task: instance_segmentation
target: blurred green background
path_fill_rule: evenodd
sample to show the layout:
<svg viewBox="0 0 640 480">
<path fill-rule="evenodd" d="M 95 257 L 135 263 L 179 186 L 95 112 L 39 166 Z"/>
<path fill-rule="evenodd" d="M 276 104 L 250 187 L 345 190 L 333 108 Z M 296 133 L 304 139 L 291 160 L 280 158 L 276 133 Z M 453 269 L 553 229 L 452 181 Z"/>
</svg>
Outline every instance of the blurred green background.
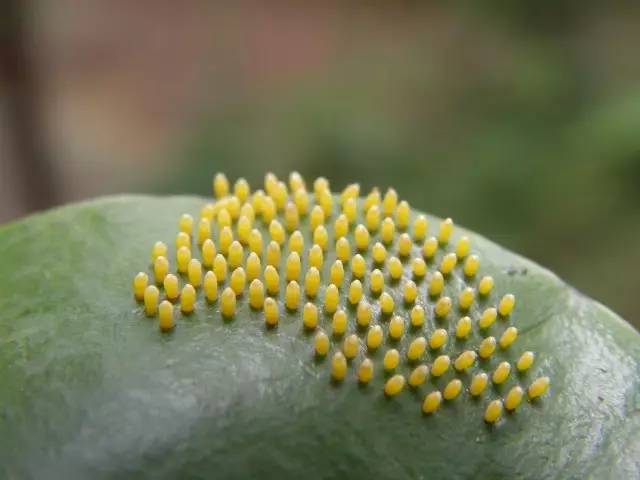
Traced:
<svg viewBox="0 0 640 480">
<path fill-rule="evenodd" d="M 48 205 L 119 191 L 211 194 L 211 175 L 219 170 L 260 185 L 266 170 L 284 176 L 294 169 L 309 177 L 326 176 L 337 190 L 356 180 L 365 188 L 394 186 L 414 207 L 453 219 L 548 267 L 581 290 L 608 305 L 639 327 L 637 293 L 640 289 L 640 60 L 640 4 L 636 2 L 555 1 L 523 2 L 373 2 L 362 5 L 350 2 L 290 4 L 173 2 L 63 1 L 55 6 L 38 0 L 12 13 L 25 28 L 8 31 L 26 43 L 27 75 L 40 100 L 31 110 L 41 147 L 35 154 L 16 145 L 2 156 L 3 179 L 13 178 L 2 199 L 5 220 Z M 26 155 L 48 172 L 42 198 L 33 199 L 34 189 L 20 170 Z M 21 106 L 14 80 L 6 74 L 3 89 L 5 104 Z M 12 126 L 13 106 L 8 111 L 2 134 L 11 139 L 21 132 Z"/>
</svg>

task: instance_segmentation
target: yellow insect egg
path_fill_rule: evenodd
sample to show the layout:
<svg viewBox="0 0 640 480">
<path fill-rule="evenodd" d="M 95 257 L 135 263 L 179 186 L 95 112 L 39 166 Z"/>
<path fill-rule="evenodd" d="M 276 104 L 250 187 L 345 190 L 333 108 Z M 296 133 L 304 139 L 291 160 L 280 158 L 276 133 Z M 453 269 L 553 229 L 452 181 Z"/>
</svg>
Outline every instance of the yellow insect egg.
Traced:
<svg viewBox="0 0 640 480">
<path fill-rule="evenodd" d="M 404 257 L 408 257 L 411 252 L 412 245 L 412 241 L 408 234 L 404 233 L 399 236 L 398 242 L 398 252 L 399 256 Z"/>
<path fill-rule="evenodd" d="M 425 240 L 423 245 L 422 252 L 423 256 L 427 259 L 432 259 L 438 247 L 438 243 L 436 237 L 430 237 Z"/>
<path fill-rule="evenodd" d="M 406 229 L 409 223 L 410 219 L 410 208 L 408 202 L 402 200 L 398 205 L 395 214 L 395 220 L 397 227 L 401 230 Z"/>
<path fill-rule="evenodd" d="M 462 236 L 456 244 L 455 253 L 458 258 L 463 259 L 469 254 L 470 248 L 470 239 L 466 236 Z"/>
<path fill-rule="evenodd" d="M 208 271 L 204 277 L 204 287 L 203 287 L 206 298 L 209 302 L 213 302 L 217 300 L 218 292 L 218 284 L 216 274 L 212 271 Z"/>
<path fill-rule="evenodd" d="M 213 267 L 213 271 L 215 274 L 219 282 L 224 282 L 226 278 L 227 273 L 227 269 L 228 269 L 226 260 L 221 254 L 217 254 L 214 259 Z"/>
<path fill-rule="evenodd" d="M 464 316 L 459 319 L 456 325 L 456 337 L 461 340 L 467 338 L 471 331 L 472 327 L 472 322 L 470 317 Z"/>
<path fill-rule="evenodd" d="M 533 382 L 529 387 L 527 391 L 528 395 L 530 399 L 534 399 L 539 397 L 545 394 L 548 389 L 550 381 L 549 377 L 540 377 Z"/>
<path fill-rule="evenodd" d="M 246 275 L 248 280 L 251 281 L 259 277 L 262 269 L 260 258 L 255 252 L 251 252 L 247 258 L 246 263 Z"/>
<path fill-rule="evenodd" d="M 409 304 L 414 303 L 418 292 L 416 284 L 410 280 L 405 283 L 404 288 L 403 297 L 404 295 L 404 301 Z"/>
<path fill-rule="evenodd" d="M 322 249 L 318 244 L 314 244 L 309 251 L 308 256 L 308 263 L 310 267 L 320 269 L 323 267 L 324 259 L 324 255 Z"/>
<path fill-rule="evenodd" d="M 510 294 L 505 294 L 502 298 L 499 303 L 498 307 L 498 311 L 503 318 L 511 314 L 515 305 L 515 299 L 514 295 Z"/>
<path fill-rule="evenodd" d="M 314 229 L 313 238 L 313 243 L 319 245 L 323 251 L 326 251 L 328 244 L 328 233 L 324 225 L 320 225 Z"/>
<path fill-rule="evenodd" d="M 298 228 L 299 224 L 299 215 L 298 210 L 295 204 L 291 202 L 288 202 L 285 208 L 285 224 L 288 232 L 293 232 Z"/>
<path fill-rule="evenodd" d="M 266 197 L 264 191 L 259 189 L 259 190 L 255 191 L 251 199 L 251 204 L 256 215 L 262 215 L 263 207 L 264 209 L 265 197 Z"/>
<path fill-rule="evenodd" d="M 211 238 L 211 224 L 209 220 L 205 219 L 201 219 L 198 224 L 198 245 L 202 245 L 206 240 Z"/>
<path fill-rule="evenodd" d="M 368 384 L 373 377 L 374 371 L 374 367 L 373 363 L 370 359 L 366 358 L 362 362 L 359 367 L 358 372 L 358 379 L 361 384 Z"/>
<path fill-rule="evenodd" d="M 155 259 L 154 264 L 154 276 L 156 283 L 161 284 L 166 276 L 169 272 L 169 262 L 164 256 L 160 256 Z M 186 251 L 190 258 L 190 251 L 184 247 Z"/>
<path fill-rule="evenodd" d="M 360 346 L 360 342 L 356 334 L 352 334 L 347 336 L 344 340 L 343 345 L 343 353 L 347 359 L 351 359 L 355 357 L 359 352 Z"/>
<path fill-rule="evenodd" d="M 304 216 L 308 213 L 309 209 L 309 204 L 310 202 L 308 193 L 304 189 L 300 189 L 295 191 L 293 195 L 293 200 L 297 210 L 299 216 Z"/>
<path fill-rule="evenodd" d="M 321 207 L 324 211 L 325 217 L 331 217 L 333 209 L 333 197 L 329 191 L 323 191 L 320 195 L 318 202 Z"/>
<path fill-rule="evenodd" d="M 193 312 L 196 298 L 196 292 L 194 287 L 189 284 L 185 284 L 181 292 L 180 298 L 181 302 L 180 308 L 183 313 L 188 314 Z"/>
<path fill-rule="evenodd" d="M 189 214 L 186 213 L 180 216 L 179 223 L 179 230 L 190 236 L 191 236 L 193 229 L 193 225 L 194 221 L 193 217 Z"/>
<path fill-rule="evenodd" d="M 227 256 L 228 264 L 230 268 L 236 268 L 242 265 L 243 262 L 244 252 L 243 248 L 240 242 L 236 240 L 234 240 L 229 247 Z"/>
<path fill-rule="evenodd" d="M 490 402 L 485 411 L 484 420 L 488 423 L 494 423 L 498 421 L 502 414 L 503 409 L 503 405 L 501 400 L 497 399 Z"/>
<path fill-rule="evenodd" d="M 230 227 L 232 223 L 232 219 L 230 214 L 228 210 L 225 208 L 221 208 L 217 215 L 217 220 L 218 228 L 221 229 L 225 227 Z"/>
<path fill-rule="evenodd" d="M 433 297 L 437 296 L 441 294 L 444 288 L 444 278 L 442 274 L 438 271 L 433 273 L 429 282 L 429 287 L 428 291 L 429 295 Z"/>
<path fill-rule="evenodd" d="M 473 288 L 467 287 L 460 292 L 458 300 L 458 305 L 460 309 L 465 311 L 469 309 L 473 303 L 475 295 Z"/>
<path fill-rule="evenodd" d="M 345 201 L 349 199 L 356 198 L 359 196 L 360 189 L 360 185 L 357 183 L 354 183 L 347 185 L 340 195 L 340 204 L 344 204 Z"/>
<path fill-rule="evenodd" d="M 443 275 L 447 275 L 451 273 L 455 267 L 457 263 L 457 257 L 455 253 L 447 253 L 442 259 L 439 269 Z"/>
<path fill-rule="evenodd" d="M 423 307 L 419 305 L 415 305 L 412 309 L 410 315 L 412 326 L 416 328 L 420 327 L 424 324 L 425 316 L 425 312 Z"/>
<path fill-rule="evenodd" d="M 395 223 L 390 217 L 386 217 L 382 222 L 380 230 L 380 237 L 383 243 L 389 244 L 393 241 L 395 234 Z"/>
<path fill-rule="evenodd" d="M 279 181 L 271 196 L 275 203 L 278 210 L 283 210 L 287 202 L 288 194 L 288 190 L 284 182 Z"/>
<path fill-rule="evenodd" d="M 300 278 L 301 270 L 301 262 L 300 257 L 298 253 L 294 251 L 290 253 L 287 259 L 286 264 L 286 277 L 287 281 L 297 280 Z"/>
<path fill-rule="evenodd" d="M 478 322 L 479 327 L 483 329 L 489 328 L 495 321 L 497 317 L 497 310 L 492 307 L 486 309 L 482 314 Z"/>
<path fill-rule="evenodd" d="M 393 188 L 389 188 L 385 194 L 382 203 L 382 209 L 385 216 L 391 216 L 394 212 L 397 206 L 398 198 L 397 192 Z"/>
<path fill-rule="evenodd" d="M 437 349 L 441 347 L 446 344 L 448 337 L 448 332 L 444 329 L 440 328 L 435 330 L 431 335 L 429 341 L 429 345 L 431 349 Z"/>
<path fill-rule="evenodd" d="M 486 338 L 481 342 L 479 346 L 478 353 L 481 358 L 486 359 L 490 357 L 494 353 L 496 346 L 496 339 L 492 336 Z"/>
<path fill-rule="evenodd" d="M 271 239 L 281 245 L 285 242 L 285 237 L 286 235 L 284 229 L 278 220 L 275 219 L 270 222 L 269 229 Z"/>
<path fill-rule="evenodd" d="M 267 290 L 270 295 L 274 295 L 279 292 L 280 284 L 280 280 L 279 275 L 276 269 L 273 266 L 269 265 L 265 268 L 264 274 L 264 278 Z"/>
<path fill-rule="evenodd" d="M 328 353 L 330 346 L 330 342 L 328 336 L 322 331 L 318 331 L 315 336 L 314 343 L 315 351 L 318 356 L 324 356 Z"/>
<path fill-rule="evenodd" d="M 336 260 L 332 265 L 330 269 L 330 282 L 335 285 L 339 287 L 342 283 L 344 278 L 344 269 L 342 261 Z"/>
<path fill-rule="evenodd" d="M 387 253 L 386 249 L 382 243 L 376 242 L 372 249 L 372 255 L 373 259 L 376 264 L 383 264 L 386 258 Z"/>
<path fill-rule="evenodd" d="M 376 350 L 382 343 L 384 335 L 382 328 L 378 325 L 374 325 L 368 330 L 367 335 L 367 348 L 371 351 Z"/>
<path fill-rule="evenodd" d="M 394 280 L 397 280 L 401 278 L 403 271 L 403 267 L 401 261 L 396 257 L 390 257 L 388 264 L 388 269 L 390 277 Z"/>
<path fill-rule="evenodd" d="M 213 182 L 213 188 L 214 194 L 216 198 L 221 198 L 227 196 L 229 192 L 229 183 L 226 177 L 223 173 L 219 173 L 214 176 Z"/>
<path fill-rule="evenodd" d="M 319 270 L 315 267 L 311 267 L 307 272 L 305 276 L 305 292 L 307 296 L 311 297 L 315 297 L 319 289 L 320 284 L 321 280 Z"/>
<path fill-rule="evenodd" d="M 395 349 L 389 349 L 385 354 L 383 360 L 383 366 L 386 371 L 391 371 L 395 369 L 398 365 L 400 358 L 399 352 Z"/>
<path fill-rule="evenodd" d="M 273 327 L 277 325 L 279 320 L 279 309 L 278 304 L 272 297 L 268 297 L 264 299 L 263 309 L 266 326 Z"/>
<path fill-rule="evenodd" d="M 425 382 L 429 372 L 428 366 L 424 365 L 419 365 L 411 371 L 408 381 L 410 386 L 415 388 L 421 385 Z"/>
<path fill-rule="evenodd" d="M 381 201 L 381 196 L 379 191 L 377 187 L 374 187 L 364 200 L 363 211 L 366 212 L 374 205 L 379 205 Z"/>
<path fill-rule="evenodd" d="M 516 410 L 521 403 L 524 392 L 520 386 L 514 386 L 508 393 L 504 401 L 504 406 L 508 411 L 512 411 Z"/>
<path fill-rule="evenodd" d="M 426 395 L 422 405 L 422 411 L 426 414 L 431 414 L 437 411 L 441 405 L 442 399 L 442 394 L 438 391 L 433 391 Z"/>
<path fill-rule="evenodd" d="M 334 227 L 335 237 L 338 238 L 343 237 L 347 235 L 349 231 L 349 222 L 345 214 L 340 214 L 334 223 Z"/>
<path fill-rule="evenodd" d="M 239 178 L 234 185 L 234 195 L 242 202 L 246 201 L 250 194 L 250 187 L 247 181 L 243 178 Z"/>
<path fill-rule="evenodd" d="M 384 286 L 384 276 L 382 272 L 378 269 L 374 269 L 371 273 L 370 278 L 370 287 L 371 291 L 375 294 L 379 294 L 383 290 Z"/>
<path fill-rule="evenodd" d="M 460 393 L 462 389 L 462 382 L 458 379 L 453 379 L 448 383 L 443 391 L 443 395 L 444 399 L 450 401 L 455 399 Z"/>
<path fill-rule="evenodd" d="M 407 352 L 407 357 L 409 361 L 416 361 L 420 359 L 423 355 L 426 349 L 427 343 L 426 339 L 421 336 L 412 341 L 409 346 Z"/>
<path fill-rule="evenodd" d="M 242 267 L 237 267 L 239 268 L 234 269 L 231 275 L 229 285 L 236 295 L 239 296 L 243 293 L 246 283 L 246 273 Z"/>
<path fill-rule="evenodd" d="M 334 314 L 332 320 L 332 331 L 333 335 L 338 336 L 344 334 L 346 330 L 347 326 L 347 318 L 346 314 L 343 310 L 339 309 Z"/>
<path fill-rule="evenodd" d="M 450 360 L 449 356 L 445 355 L 440 355 L 435 359 L 431 368 L 431 375 L 435 377 L 439 377 L 443 375 L 449 368 L 450 364 Z"/>
<path fill-rule="evenodd" d="M 316 306 L 312 303 L 309 302 L 304 305 L 303 310 L 303 323 L 306 329 L 312 330 L 316 328 L 318 323 L 318 311 Z"/>
<path fill-rule="evenodd" d="M 337 240 L 335 248 L 337 258 L 343 262 L 347 262 L 351 255 L 351 250 L 349 242 L 345 237 L 342 237 Z"/>
<path fill-rule="evenodd" d="M 360 254 L 356 254 L 351 261 L 351 267 L 352 273 L 355 277 L 359 278 L 363 278 L 366 272 L 366 262 L 364 258 Z"/>
<path fill-rule="evenodd" d="M 202 245 L 202 264 L 207 268 L 211 268 L 213 264 L 216 253 L 216 248 L 214 242 L 210 239 L 206 239 Z"/>
<path fill-rule="evenodd" d="M 360 224 L 356 226 L 354 233 L 354 237 L 356 248 L 360 251 L 366 251 L 368 248 L 370 237 L 369 232 L 364 225 Z"/>
<path fill-rule="evenodd" d="M 261 232 L 257 229 L 252 229 L 249 236 L 248 243 L 250 251 L 255 253 L 261 257 L 263 250 L 263 241 Z"/>
<path fill-rule="evenodd" d="M 216 206 L 212 203 L 207 203 L 202 207 L 200 212 L 200 216 L 202 219 L 206 219 L 210 222 L 212 222 L 214 217 L 217 213 Z"/>
<path fill-rule="evenodd" d="M 265 297 L 264 286 L 259 279 L 255 279 L 250 282 L 249 288 L 249 300 L 250 306 L 254 309 L 258 310 L 263 308 L 264 300 Z"/>
<path fill-rule="evenodd" d="M 438 240 L 440 244 L 447 244 L 453 231 L 453 226 L 454 226 L 453 222 L 451 218 L 447 218 L 441 222 L 439 231 L 438 236 Z"/>
<path fill-rule="evenodd" d="M 501 384 L 505 382 L 509 376 L 511 369 L 511 365 L 507 362 L 503 360 L 496 368 L 493 373 L 492 378 L 493 383 L 497 384 Z"/>
<path fill-rule="evenodd" d="M 176 251 L 180 249 L 181 247 L 185 247 L 189 249 L 191 248 L 191 240 L 190 236 L 186 233 L 181 231 L 176 236 Z"/>
<path fill-rule="evenodd" d="M 191 259 L 188 265 L 188 277 L 189 283 L 193 285 L 196 288 L 200 287 L 202 283 L 202 266 L 199 260 L 195 259 Z"/>
<path fill-rule="evenodd" d="M 148 316 L 152 316 L 156 314 L 158 307 L 159 296 L 159 292 L 158 288 L 154 285 L 148 285 L 144 291 L 143 297 L 145 312 Z"/>
<path fill-rule="evenodd" d="M 529 369 L 533 363 L 535 359 L 535 354 L 530 351 L 525 351 L 519 358 L 516 364 L 518 371 L 523 372 Z"/>
<path fill-rule="evenodd" d="M 428 223 L 427 218 L 423 215 L 418 215 L 413 223 L 413 235 L 416 241 L 420 241 L 424 240 L 427 231 Z M 430 253 L 432 254 L 427 257 L 430 257 L 434 253 Z"/>
<path fill-rule="evenodd" d="M 297 252 L 301 256 L 304 249 L 304 239 L 300 231 L 294 231 L 290 237 L 288 247 L 290 252 Z"/>
<path fill-rule="evenodd" d="M 319 226 L 325 224 L 325 215 L 323 210 L 318 204 L 312 208 L 309 221 L 310 223 L 311 230 L 315 230 Z"/>
<path fill-rule="evenodd" d="M 442 318 L 448 315 L 450 311 L 452 306 L 452 302 L 450 298 L 445 296 L 438 299 L 434 308 L 434 313 L 437 318 Z"/>
<path fill-rule="evenodd" d="M 494 281 L 492 277 L 490 276 L 484 276 L 480 281 L 478 285 L 478 290 L 479 294 L 483 296 L 487 296 L 491 291 L 492 290 L 494 285 Z"/>
<path fill-rule="evenodd" d="M 356 220 L 357 216 L 357 202 L 356 198 L 347 198 L 343 204 L 343 213 L 347 218 L 350 224 L 351 224 Z"/>
<path fill-rule="evenodd" d="M 274 267 L 275 269 L 279 269 L 281 258 L 281 251 L 280 247 L 278 243 L 272 240 L 267 246 L 266 261 L 267 265 Z"/>
<path fill-rule="evenodd" d="M 169 331 L 173 329 L 175 324 L 174 321 L 174 312 L 173 305 L 169 301 L 165 300 L 159 304 L 159 327 L 161 331 Z"/>
<path fill-rule="evenodd" d="M 272 195 L 272 193 L 276 190 L 278 182 L 278 177 L 277 179 L 276 175 L 271 172 L 267 172 L 265 175 L 264 182 L 265 191 L 266 191 L 268 195 Z"/>
<path fill-rule="evenodd" d="M 218 244 L 220 252 L 224 255 L 228 255 L 229 249 L 234 240 L 233 233 L 230 226 L 224 226 L 219 232 L 218 240 Z"/>
<path fill-rule="evenodd" d="M 183 273 L 187 273 L 189 263 L 191 259 L 191 251 L 186 247 L 180 247 L 177 252 L 177 258 L 176 256 L 177 264 L 177 268 L 178 272 Z"/>
<path fill-rule="evenodd" d="M 143 300 L 145 290 L 148 285 L 148 276 L 145 272 L 140 272 L 134 277 L 133 284 L 134 297 L 139 301 Z"/>
<path fill-rule="evenodd" d="M 275 219 L 276 211 L 276 205 L 272 198 L 268 196 L 265 196 L 262 203 L 261 210 L 261 214 L 264 225 L 268 225 Z"/>
<path fill-rule="evenodd" d="M 505 330 L 500 338 L 499 342 L 500 348 L 504 349 L 508 348 L 516 339 L 518 335 L 518 331 L 516 327 L 511 326 Z"/>
<path fill-rule="evenodd" d="M 425 276 L 427 271 L 427 266 L 425 262 L 422 258 L 417 257 L 413 259 L 412 264 L 412 269 L 413 275 L 417 278 L 421 278 Z"/>
<path fill-rule="evenodd" d="M 240 215 L 241 203 L 237 196 L 233 195 L 228 197 L 226 207 L 230 215 L 232 220 L 237 220 Z"/>
<path fill-rule="evenodd" d="M 376 205 L 372 205 L 366 212 L 365 217 L 365 221 L 367 229 L 371 232 L 377 231 L 380 225 L 380 208 Z"/>
<path fill-rule="evenodd" d="M 338 381 L 342 381 L 346 375 L 347 369 L 347 362 L 345 357 L 342 352 L 336 352 L 332 358 L 332 376 L 334 380 Z"/>
<path fill-rule="evenodd" d="M 380 296 L 379 303 L 381 312 L 386 315 L 389 315 L 393 313 L 395 308 L 395 303 L 393 297 L 389 293 L 385 292 Z"/>
<path fill-rule="evenodd" d="M 293 310 L 297 309 L 300 300 L 301 290 L 299 285 L 297 281 L 290 281 L 287 286 L 285 292 L 285 302 L 286 306 L 289 310 Z"/>
<path fill-rule="evenodd" d="M 463 352 L 458 356 L 454 362 L 454 366 L 457 371 L 462 372 L 466 370 L 471 367 L 474 363 L 477 356 L 476 351 L 468 350 Z"/>
<path fill-rule="evenodd" d="M 156 258 L 160 256 L 167 257 L 167 253 L 168 249 L 166 244 L 160 241 L 156 242 L 155 242 L 152 248 L 151 257 L 151 261 L 154 262 Z"/>
<path fill-rule="evenodd" d="M 305 183 L 303 178 L 297 171 L 292 171 L 289 176 L 289 187 L 292 192 L 295 192 L 301 189 L 306 189 Z"/>
<path fill-rule="evenodd" d="M 240 211 L 240 218 L 244 216 L 248 219 L 252 225 L 255 219 L 255 211 L 251 203 L 244 203 L 241 208 Z"/>
<path fill-rule="evenodd" d="M 245 216 L 240 216 L 238 220 L 237 227 L 237 234 L 239 242 L 244 245 L 248 244 L 249 239 L 252 227 L 251 221 Z"/>
<path fill-rule="evenodd" d="M 486 373 L 482 372 L 475 375 L 473 377 L 469 387 L 469 392 L 471 395 L 476 397 L 482 394 L 486 387 L 488 383 L 488 377 Z"/>
<path fill-rule="evenodd" d="M 403 389 L 405 384 L 405 379 L 403 375 L 397 374 L 387 380 L 384 387 L 384 391 L 385 395 L 390 397 L 398 395 Z"/>
<path fill-rule="evenodd" d="M 337 310 L 338 306 L 339 298 L 339 293 L 338 289 L 335 284 L 330 284 L 325 291 L 325 299 L 324 308 L 327 313 L 333 313 Z"/>
<path fill-rule="evenodd" d="M 371 321 L 372 315 L 372 308 L 370 304 L 364 300 L 359 303 L 357 307 L 356 316 L 357 324 L 361 327 L 367 327 Z"/>
<path fill-rule="evenodd" d="M 349 302 L 353 305 L 355 305 L 359 303 L 361 299 L 363 294 L 363 290 L 362 283 L 358 279 L 352 281 L 349 288 L 348 297 Z"/>
<path fill-rule="evenodd" d="M 389 325 L 388 333 L 391 338 L 395 340 L 399 339 L 403 336 L 405 327 L 404 322 L 401 316 L 394 315 L 391 319 Z"/>
</svg>

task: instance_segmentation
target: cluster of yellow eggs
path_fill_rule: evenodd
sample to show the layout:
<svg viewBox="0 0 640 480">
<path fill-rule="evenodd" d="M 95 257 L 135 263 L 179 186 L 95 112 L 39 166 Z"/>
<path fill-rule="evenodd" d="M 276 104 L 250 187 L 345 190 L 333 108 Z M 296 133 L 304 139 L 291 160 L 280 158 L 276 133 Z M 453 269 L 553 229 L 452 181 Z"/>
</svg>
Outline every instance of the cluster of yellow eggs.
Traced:
<svg viewBox="0 0 640 480">
<path fill-rule="evenodd" d="M 331 375 L 336 384 L 345 380 L 351 366 L 359 383 L 368 384 L 377 372 L 371 355 L 384 349 L 381 368 L 385 379 L 384 394 L 392 398 L 408 387 L 418 389 L 430 377 L 439 378 L 449 371 L 461 376 L 476 365 L 491 359 L 496 351 L 509 349 L 519 335 L 511 320 L 516 298 L 508 293 L 492 304 L 494 280 L 491 276 L 479 276 L 480 257 L 472 253 L 470 239 L 465 235 L 451 243 L 454 225 L 450 218 L 440 222 L 436 236 L 429 236 L 427 216 L 413 214 L 407 201 L 400 201 L 395 190 L 389 188 L 383 196 L 377 188 L 361 199 L 359 184 L 350 184 L 338 195 L 333 194 L 325 177 L 314 180 L 313 191 L 308 193 L 304 179 L 295 172 L 290 175 L 288 185 L 272 174 L 265 175 L 264 190 L 252 191 L 244 179 L 236 180 L 232 192 L 226 176 L 217 173 L 213 181 L 215 200 L 202 206 L 198 222 L 186 212 L 179 218 L 174 267 L 168 261 L 168 245 L 158 240 L 151 249 L 152 283 L 145 272 L 138 273 L 133 280 L 134 295 L 149 316 L 158 316 L 160 329 L 167 332 L 175 327 L 175 308 L 188 315 L 195 309 L 199 290 L 208 304 L 217 304 L 222 317 L 233 319 L 239 302 L 246 301 L 253 310 L 262 311 L 267 328 L 276 328 L 282 315 L 299 312 L 304 328 L 314 333 L 313 347 L 316 357 L 330 356 Z M 490 383 L 501 386 L 513 375 L 511 363 L 502 360 L 492 371 L 481 370 L 469 377 L 467 393 L 479 398 Z M 503 396 L 488 403 L 483 418 L 490 424 L 502 418 L 503 410 L 516 411 L 525 394 L 518 383 Z M 425 394 L 421 410 L 429 415 L 439 409 L 442 401 L 454 401 L 463 391 L 462 379 L 455 376 L 444 387 Z M 534 399 L 548 391 L 549 377 L 539 377 L 527 387 L 527 398 Z M 514 364 L 518 374 L 528 371 L 536 355 L 526 350 Z M 476 346 L 466 345 L 475 330 L 482 338 Z M 454 344 L 466 346 L 451 356 L 444 352 Z M 487 305 L 472 319 L 472 306 Z M 489 334 L 499 319 L 501 335 Z M 401 362 L 409 368 L 407 374 L 398 373 Z M 448 283 L 457 295 L 446 295 Z M 430 365 L 424 361 L 427 356 L 433 359 Z"/>
</svg>

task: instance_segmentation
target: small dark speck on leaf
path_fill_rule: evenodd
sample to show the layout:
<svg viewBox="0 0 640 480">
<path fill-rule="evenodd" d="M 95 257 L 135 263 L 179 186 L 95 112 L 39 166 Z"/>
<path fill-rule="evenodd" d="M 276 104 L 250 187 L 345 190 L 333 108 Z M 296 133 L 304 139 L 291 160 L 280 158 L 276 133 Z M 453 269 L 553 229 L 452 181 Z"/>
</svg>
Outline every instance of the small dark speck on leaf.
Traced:
<svg viewBox="0 0 640 480">
<path fill-rule="evenodd" d="M 522 275 L 527 275 L 528 271 L 529 270 L 525 267 L 519 268 L 513 266 L 508 268 L 506 272 L 509 276 Z"/>
<path fill-rule="evenodd" d="M 597 397 L 600 402 L 604 401 L 604 397 L 603 397 L 599 395 L 597 396 L 599 397 Z"/>
</svg>

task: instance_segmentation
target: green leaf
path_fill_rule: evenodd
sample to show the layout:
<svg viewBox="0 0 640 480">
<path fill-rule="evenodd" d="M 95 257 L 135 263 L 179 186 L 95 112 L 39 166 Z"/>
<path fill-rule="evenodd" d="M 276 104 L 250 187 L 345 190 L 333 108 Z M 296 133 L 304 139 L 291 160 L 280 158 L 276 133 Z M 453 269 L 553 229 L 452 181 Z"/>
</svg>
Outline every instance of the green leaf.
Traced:
<svg viewBox="0 0 640 480">
<path fill-rule="evenodd" d="M 497 302 L 501 293 L 514 293 L 518 302 L 510 319 L 498 319 L 490 332 L 497 336 L 511 322 L 519 328 L 519 338 L 507 351 L 498 350 L 489 362 L 478 362 L 470 373 L 459 375 L 465 387 L 475 370 L 491 371 L 500 360 L 514 362 L 524 350 L 537 352 L 534 366 L 525 374 L 512 373 L 506 385 L 489 386 L 480 400 L 465 393 L 430 416 L 420 413 L 425 393 L 442 388 L 455 372 L 389 399 L 382 394 L 381 350 L 372 356 L 377 370 L 374 380 L 366 387 L 358 386 L 352 365 L 342 385 L 330 382 L 330 359 L 314 359 L 312 337 L 301 330 L 301 310 L 284 314 L 277 329 L 265 329 L 262 313 L 253 311 L 241 300 L 235 318 L 222 322 L 217 304 L 207 305 L 200 295 L 193 315 L 176 315 L 176 329 L 167 335 L 159 332 L 157 318 L 147 318 L 132 296 L 131 281 L 139 270 L 149 270 L 150 245 L 160 239 L 173 246 L 178 216 L 186 211 L 197 217 L 204 198 L 113 197 L 56 209 L 0 228 L 0 476 L 8 478 L 84 478 L 141 476 L 175 478 L 360 478 L 640 478 L 640 335 L 628 324 L 601 305 L 581 295 L 546 270 L 473 233 L 457 228 L 454 238 L 467 233 L 482 261 L 479 273 L 492 275 L 497 283 L 491 297 L 474 306 L 470 315 L 476 319 L 482 309 Z M 542 374 L 551 378 L 549 393 L 534 401 L 525 400 L 516 412 L 489 426 L 482 419 L 488 401 L 502 397 L 516 382 L 525 387 Z M 465 344 L 450 339 L 456 311 L 442 324 L 450 326 L 449 354 L 464 350 Z M 458 272 L 447 281 L 446 292 L 454 298 L 464 279 Z M 476 346 L 481 334 L 475 330 L 466 348 Z M 329 319 L 322 315 L 320 322 L 327 332 Z M 439 221 L 429 216 L 431 233 Z M 427 331 L 438 323 L 428 316 Z M 399 286 L 388 286 L 399 300 Z M 325 264 L 332 263 L 332 253 L 326 253 Z M 402 315 L 409 309 L 396 301 Z"/>
</svg>

